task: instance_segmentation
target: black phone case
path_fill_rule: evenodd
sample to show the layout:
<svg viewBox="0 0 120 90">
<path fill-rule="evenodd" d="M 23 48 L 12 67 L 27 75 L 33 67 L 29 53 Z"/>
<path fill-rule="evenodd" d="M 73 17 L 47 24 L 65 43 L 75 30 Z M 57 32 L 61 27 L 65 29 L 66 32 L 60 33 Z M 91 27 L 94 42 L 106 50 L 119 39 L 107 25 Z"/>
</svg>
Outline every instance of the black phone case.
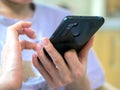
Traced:
<svg viewBox="0 0 120 90">
<path fill-rule="evenodd" d="M 54 46 L 62 56 L 63 56 L 65 52 L 71 49 L 75 49 L 78 53 L 80 51 L 89 40 L 97 31 L 103 24 L 104 22 L 104 18 L 100 16 L 66 16 L 62 21 L 58 28 L 56 30 L 51 37 L 50 40 Z"/>
</svg>

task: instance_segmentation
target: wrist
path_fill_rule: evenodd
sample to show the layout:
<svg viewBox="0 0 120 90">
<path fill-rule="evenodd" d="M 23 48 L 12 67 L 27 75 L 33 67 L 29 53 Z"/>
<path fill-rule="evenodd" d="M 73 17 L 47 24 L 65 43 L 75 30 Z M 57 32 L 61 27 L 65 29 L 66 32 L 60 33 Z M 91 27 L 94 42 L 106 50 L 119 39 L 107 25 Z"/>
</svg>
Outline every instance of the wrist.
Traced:
<svg viewBox="0 0 120 90">
<path fill-rule="evenodd" d="M 8 78 L 8 75 L 2 74 L 0 77 L 0 90 L 20 90 L 22 83 L 20 85 L 16 80 L 16 78 L 15 80 L 13 76 L 12 78 L 10 74 Z"/>
<path fill-rule="evenodd" d="M 90 84 L 89 80 L 87 76 L 84 76 L 82 79 L 78 80 L 75 81 L 65 87 L 66 89 L 64 90 L 91 90 Z"/>
</svg>

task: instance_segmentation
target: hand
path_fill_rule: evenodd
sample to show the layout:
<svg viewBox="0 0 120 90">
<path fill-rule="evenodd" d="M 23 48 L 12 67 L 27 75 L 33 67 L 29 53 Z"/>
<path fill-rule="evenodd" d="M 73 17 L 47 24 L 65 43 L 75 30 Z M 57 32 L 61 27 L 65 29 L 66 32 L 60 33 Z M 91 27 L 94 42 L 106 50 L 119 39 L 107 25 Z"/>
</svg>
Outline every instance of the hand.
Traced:
<svg viewBox="0 0 120 90">
<path fill-rule="evenodd" d="M 94 35 L 89 41 L 78 54 L 79 62 L 82 64 L 78 64 L 82 67 L 80 68 L 74 68 L 73 71 L 76 70 L 74 69 L 78 70 L 79 73 L 81 69 L 82 70 L 81 73 L 76 74 L 76 76 L 79 76 L 75 78 L 73 82 L 67 85 L 66 84 L 66 89 L 64 90 L 91 90 L 91 86 L 90 85 L 89 80 L 86 74 L 87 68 L 87 61 L 89 49 L 92 47 L 94 39 Z M 70 53 L 68 57 L 69 59 L 70 61 Z M 72 57 L 74 58 L 73 54 Z M 72 66 L 72 63 L 71 64 Z M 75 67 L 75 64 L 74 65 Z"/>
<path fill-rule="evenodd" d="M 33 30 L 30 28 L 29 27 L 33 24 L 29 22 L 25 22 L 21 21 L 22 22 L 19 22 L 14 25 L 10 26 L 7 30 L 7 35 L 6 42 L 3 48 L 2 53 L 0 73 L 0 90 L 16 90 L 20 89 L 22 82 L 22 73 L 23 75 L 22 68 L 22 57 L 21 53 L 23 49 L 34 49 L 36 44 L 26 41 L 25 40 L 19 41 L 18 36 L 24 34 L 25 34 L 29 37 L 33 39 L 34 37 L 35 39 L 35 34 Z"/>
<path fill-rule="evenodd" d="M 61 86 L 68 86 L 81 87 L 81 81 L 83 81 L 82 78 L 83 80 L 86 76 L 86 72 L 87 60 L 88 52 L 91 47 L 93 42 L 93 38 L 89 41 L 85 47 L 78 53 L 80 54 L 77 54 L 75 50 L 70 50 L 64 54 L 64 59 L 65 57 L 66 63 L 63 58 L 56 50 L 49 40 L 50 39 L 44 38 L 43 41 L 43 43 L 37 45 L 37 54 L 34 54 L 33 57 L 33 63 L 34 65 L 44 77 L 50 86 L 54 88 L 57 88 Z M 43 48 L 45 48 L 51 58 L 53 62 L 47 58 L 43 51 Z M 78 89 L 74 88 L 71 90 L 80 90 L 80 88 Z M 39 59 L 39 60 L 37 59 L 38 57 Z"/>
</svg>

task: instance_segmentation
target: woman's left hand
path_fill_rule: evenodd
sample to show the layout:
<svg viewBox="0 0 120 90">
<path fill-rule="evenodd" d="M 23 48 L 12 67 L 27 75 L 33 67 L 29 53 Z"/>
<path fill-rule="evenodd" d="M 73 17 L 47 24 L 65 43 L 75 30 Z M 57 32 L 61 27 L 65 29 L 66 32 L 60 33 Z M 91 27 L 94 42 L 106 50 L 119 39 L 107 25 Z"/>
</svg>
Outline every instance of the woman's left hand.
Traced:
<svg viewBox="0 0 120 90">
<path fill-rule="evenodd" d="M 62 86 L 66 86 L 66 90 L 88 90 L 90 89 L 90 85 L 88 79 L 86 77 L 87 61 L 88 52 L 91 47 L 92 47 L 93 39 L 92 37 L 91 39 L 78 54 L 77 54 L 75 50 L 70 50 L 64 54 L 64 59 L 65 57 L 66 63 L 63 58 L 57 51 L 52 44 L 48 38 L 44 38 L 42 44 L 38 44 L 37 47 L 37 54 L 33 55 L 33 63 L 35 66 L 44 77 L 48 83 L 52 88 L 57 88 Z M 52 61 L 48 59 L 44 53 L 43 48 L 45 48 L 52 60 Z M 83 82 L 84 80 L 84 87 L 83 84 L 80 82 Z M 82 88 L 83 87 L 85 88 Z"/>
</svg>

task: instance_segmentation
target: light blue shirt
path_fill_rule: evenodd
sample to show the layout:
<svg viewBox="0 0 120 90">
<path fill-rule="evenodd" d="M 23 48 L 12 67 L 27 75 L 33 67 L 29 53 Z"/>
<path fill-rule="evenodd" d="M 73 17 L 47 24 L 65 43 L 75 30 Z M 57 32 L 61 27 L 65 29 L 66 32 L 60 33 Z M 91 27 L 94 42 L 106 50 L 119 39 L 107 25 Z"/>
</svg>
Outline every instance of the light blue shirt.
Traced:
<svg viewBox="0 0 120 90">
<path fill-rule="evenodd" d="M 43 37 L 50 37 L 59 24 L 63 17 L 69 14 L 69 12 L 65 10 L 61 9 L 57 7 L 48 6 L 40 4 L 41 5 L 36 5 L 34 16 L 30 19 L 26 21 L 31 21 L 33 23 L 32 27 L 35 31 L 37 35 L 37 39 L 32 40 L 30 39 L 26 36 L 21 36 L 18 38 L 23 39 L 24 39 L 38 43 L 41 39 Z M 93 50 L 91 49 L 89 53 L 88 62 L 87 72 L 92 88 L 93 89 L 94 89 L 103 85 L 104 81 L 105 81 L 104 77 L 104 73 L 98 60 L 98 59 L 95 54 Z M 21 90 L 53 90 L 46 84 L 46 83 L 43 77 L 37 70 L 34 66 L 32 66 L 33 70 L 38 77 L 29 77 L 28 81 L 23 83 Z M 6 33 L 7 27 L 14 24 L 20 20 L 7 18 L 3 16 L 0 16 L 0 54 L 6 39 Z M 35 52 L 32 50 L 24 50 L 22 54 L 23 58 L 23 60 L 32 60 L 32 54 Z M 61 90 L 63 89 L 65 88 L 61 88 Z M 48 89 L 47 89 L 48 87 L 50 88 Z"/>
</svg>

